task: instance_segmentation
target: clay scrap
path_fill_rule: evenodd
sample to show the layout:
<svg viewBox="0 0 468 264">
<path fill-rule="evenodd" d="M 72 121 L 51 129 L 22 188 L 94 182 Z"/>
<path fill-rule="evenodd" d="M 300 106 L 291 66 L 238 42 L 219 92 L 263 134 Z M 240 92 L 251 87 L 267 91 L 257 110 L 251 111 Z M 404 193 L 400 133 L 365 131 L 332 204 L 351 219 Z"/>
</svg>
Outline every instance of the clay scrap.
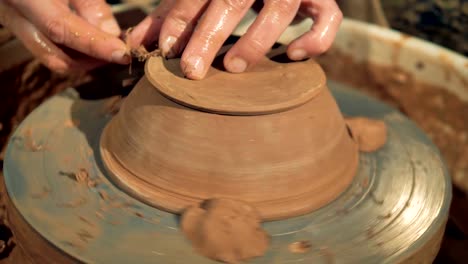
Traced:
<svg viewBox="0 0 468 264">
<path fill-rule="evenodd" d="M 196 250 L 201 254 L 209 258 L 227 263 L 236 263 L 264 255 L 268 247 L 270 239 L 268 234 L 262 229 L 260 223 L 261 219 L 257 211 L 250 205 L 241 201 L 229 199 L 210 199 L 196 206 L 191 206 L 183 213 L 181 224 L 182 230 L 185 235 L 191 242 Z"/>
<path fill-rule="evenodd" d="M 387 129 L 386 125 L 383 121 L 361 117 L 354 117 L 352 118 L 346 118 L 345 121 L 350 131 L 351 136 L 357 144 L 360 151 L 365 152 L 373 152 L 384 146 L 387 140 Z"/>
</svg>

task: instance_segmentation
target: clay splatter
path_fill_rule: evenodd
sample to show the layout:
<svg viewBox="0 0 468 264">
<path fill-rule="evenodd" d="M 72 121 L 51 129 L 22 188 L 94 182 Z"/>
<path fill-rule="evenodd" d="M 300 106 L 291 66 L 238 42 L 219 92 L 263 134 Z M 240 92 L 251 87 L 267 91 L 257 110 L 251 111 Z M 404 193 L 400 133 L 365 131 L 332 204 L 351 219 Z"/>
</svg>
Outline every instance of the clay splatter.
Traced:
<svg viewBox="0 0 468 264">
<path fill-rule="evenodd" d="M 91 226 L 95 226 L 91 221 L 86 218 L 82 216 L 77 217 L 83 222 Z"/>
<path fill-rule="evenodd" d="M 25 133 L 23 138 L 24 140 L 24 144 L 25 148 L 33 152 L 37 152 L 40 151 L 45 150 L 45 147 L 42 145 L 37 143 L 34 139 L 32 135 L 32 131 L 31 129 L 27 129 Z"/>
<path fill-rule="evenodd" d="M 101 199 L 105 201 L 109 201 L 114 199 L 112 198 L 111 198 L 105 190 L 99 190 L 98 193 Z"/>
<path fill-rule="evenodd" d="M 392 214 L 393 213 L 388 213 L 385 215 L 379 215 L 377 218 L 381 220 L 386 219 L 387 219 L 391 218 Z"/>
<path fill-rule="evenodd" d="M 365 177 L 367 178 L 364 178 L 361 182 L 361 187 L 363 188 L 367 188 L 369 185 L 369 178 Z"/>
<path fill-rule="evenodd" d="M 312 247 L 311 243 L 308 241 L 299 241 L 297 242 L 291 243 L 288 247 L 289 251 L 293 253 L 297 253 L 302 254 L 308 252 Z"/>
<path fill-rule="evenodd" d="M 82 205 L 86 204 L 87 200 L 85 198 L 81 198 L 79 199 L 74 201 L 63 203 L 56 204 L 58 205 L 56 206 L 67 208 L 76 208 L 82 206 Z"/>
<path fill-rule="evenodd" d="M 359 117 L 355 117 L 351 118 L 346 118 L 345 121 L 347 125 L 349 134 L 357 144 L 360 151 L 367 152 L 371 152 L 375 151 L 384 146 L 387 140 L 387 128 L 385 122 L 379 120 L 375 120 L 367 118 Z"/>
<path fill-rule="evenodd" d="M 95 213 L 97 217 L 101 219 L 105 219 L 104 215 L 102 215 L 104 214 L 98 211 L 95 212 Z"/>
<path fill-rule="evenodd" d="M 370 192 L 370 196 L 372 200 L 372 201 L 378 205 L 382 205 L 384 202 L 384 200 L 382 199 L 378 199 L 375 194 L 374 192 Z"/>
<path fill-rule="evenodd" d="M 91 178 L 87 169 L 83 168 L 79 168 L 77 172 L 66 172 L 60 171 L 59 174 L 63 176 L 65 176 L 74 181 L 80 184 L 82 184 L 90 188 L 92 188 L 96 187 L 99 183 L 99 181 Z"/>
<path fill-rule="evenodd" d="M 144 218 L 144 215 L 142 213 L 138 212 L 134 212 L 135 215 L 140 218 Z"/>
<path fill-rule="evenodd" d="M 77 234 L 80 240 L 82 240 L 84 242 L 90 242 L 88 241 L 94 238 L 94 236 L 86 230 L 80 230 Z"/>
<path fill-rule="evenodd" d="M 45 186 L 44 186 L 41 192 L 34 194 L 31 195 L 32 198 L 37 199 L 42 199 L 48 196 L 51 191 L 51 189 Z"/>
</svg>

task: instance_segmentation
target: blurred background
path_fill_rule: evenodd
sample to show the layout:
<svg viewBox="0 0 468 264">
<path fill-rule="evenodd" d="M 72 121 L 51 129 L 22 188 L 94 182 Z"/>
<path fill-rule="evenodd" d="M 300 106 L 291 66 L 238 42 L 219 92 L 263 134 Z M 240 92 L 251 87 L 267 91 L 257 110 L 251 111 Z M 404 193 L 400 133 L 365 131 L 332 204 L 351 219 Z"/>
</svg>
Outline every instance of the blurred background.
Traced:
<svg viewBox="0 0 468 264">
<path fill-rule="evenodd" d="M 435 43 L 467 56 L 468 52 L 468 0 L 355 0 L 351 1 L 341 0 L 337 0 L 339 4 L 346 16 L 366 21 L 393 28 L 397 30 Z"/>
</svg>

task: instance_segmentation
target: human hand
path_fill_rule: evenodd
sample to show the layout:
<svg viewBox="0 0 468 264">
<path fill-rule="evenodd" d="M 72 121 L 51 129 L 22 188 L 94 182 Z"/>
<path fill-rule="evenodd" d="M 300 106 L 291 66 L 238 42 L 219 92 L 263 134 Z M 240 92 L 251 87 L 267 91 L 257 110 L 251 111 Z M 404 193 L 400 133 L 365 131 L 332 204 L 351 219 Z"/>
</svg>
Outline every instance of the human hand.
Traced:
<svg viewBox="0 0 468 264">
<path fill-rule="evenodd" d="M 200 79 L 204 78 L 218 51 L 249 9 L 254 4 L 255 0 L 226 0 L 222 1 L 198 0 L 162 0 L 158 7 L 129 34 L 131 46 L 147 45 L 158 41 L 162 54 L 169 58 L 179 55 L 183 51 L 181 58 L 181 67 L 186 76 L 191 79 Z M 268 52 L 280 36 L 297 15 L 314 18 L 314 24 L 311 30 L 289 44 L 287 51 L 289 58 L 293 60 L 300 60 L 323 53 L 331 46 L 342 19 L 342 14 L 335 0 L 264 0 L 264 4 L 255 21 L 245 34 L 233 46 L 226 54 L 224 58 L 224 66 L 228 71 L 236 73 L 242 72 L 254 65 Z"/>
<path fill-rule="evenodd" d="M 87 70 L 108 62 L 123 64 L 130 63 L 130 58 L 127 54 L 127 45 L 118 38 L 121 31 L 108 4 L 103 0 L 0 0 L 0 24 L 11 31 L 25 46 L 28 50 L 46 66 L 52 70 L 59 72 L 66 72 L 78 70 Z"/>
</svg>

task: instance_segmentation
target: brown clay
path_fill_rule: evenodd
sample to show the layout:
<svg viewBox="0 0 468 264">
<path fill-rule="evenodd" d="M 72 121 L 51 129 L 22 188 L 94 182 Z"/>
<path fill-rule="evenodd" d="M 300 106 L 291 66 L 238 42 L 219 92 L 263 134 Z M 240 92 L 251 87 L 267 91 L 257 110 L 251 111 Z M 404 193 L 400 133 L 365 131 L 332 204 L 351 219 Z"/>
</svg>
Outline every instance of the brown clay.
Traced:
<svg viewBox="0 0 468 264">
<path fill-rule="evenodd" d="M 291 243 L 288 247 L 289 251 L 292 253 L 298 254 L 302 254 L 308 252 L 312 247 L 311 243 L 308 241 L 299 241 Z"/>
<path fill-rule="evenodd" d="M 200 254 L 218 261 L 222 261 L 226 263 L 237 263 L 252 258 L 262 256 L 268 248 L 269 241 L 269 237 L 265 231 L 261 229 L 260 223 L 261 219 L 257 211 L 252 207 L 244 202 L 227 199 L 214 199 L 203 202 L 199 205 L 189 207 L 182 215 L 181 228 L 185 235 L 192 243 L 194 247 Z"/>
<path fill-rule="evenodd" d="M 179 71 L 179 60 L 165 60 L 160 57 L 150 57 L 146 65 L 146 73 L 123 103 L 119 112 L 106 127 L 101 140 L 102 157 L 107 168 L 118 184 L 136 197 L 154 206 L 171 212 L 180 213 L 187 207 L 215 197 L 243 200 L 258 209 L 263 220 L 271 220 L 304 214 L 323 206 L 333 200 L 347 188 L 355 173 L 358 163 L 358 148 L 347 132 L 344 120 L 334 99 L 326 86 L 326 78 L 319 65 L 312 60 L 288 64 L 282 64 L 266 59 L 250 72 L 239 74 L 231 74 L 212 67 L 206 79 L 199 81 L 186 80 Z"/>
<path fill-rule="evenodd" d="M 352 118 L 346 118 L 346 123 L 351 132 L 353 138 L 359 146 L 359 150 L 365 152 L 372 152 L 377 150 L 386 144 L 387 136 L 387 129 L 386 125 L 383 121 L 379 120 L 375 120 L 367 118 L 361 117 L 354 117 Z"/>
<path fill-rule="evenodd" d="M 312 60 L 294 63 L 278 63 L 266 58 L 249 71 L 241 74 L 231 74 L 216 68 L 212 67 L 205 79 L 201 81 L 195 81 L 184 78 L 179 59 L 167 60 L 160 58 L 151 58 L 146 65 L 146 76 L 152 85 L 161 93 L 175 102 L 191 108 L 208 112 L 232 115 L 245 115 L 249 116 L 282 112 L 289 109 L 297 107 L 309 101 L 322 91 L 325 84 L 325 77 L 319 65 Z"/>
</svg>

